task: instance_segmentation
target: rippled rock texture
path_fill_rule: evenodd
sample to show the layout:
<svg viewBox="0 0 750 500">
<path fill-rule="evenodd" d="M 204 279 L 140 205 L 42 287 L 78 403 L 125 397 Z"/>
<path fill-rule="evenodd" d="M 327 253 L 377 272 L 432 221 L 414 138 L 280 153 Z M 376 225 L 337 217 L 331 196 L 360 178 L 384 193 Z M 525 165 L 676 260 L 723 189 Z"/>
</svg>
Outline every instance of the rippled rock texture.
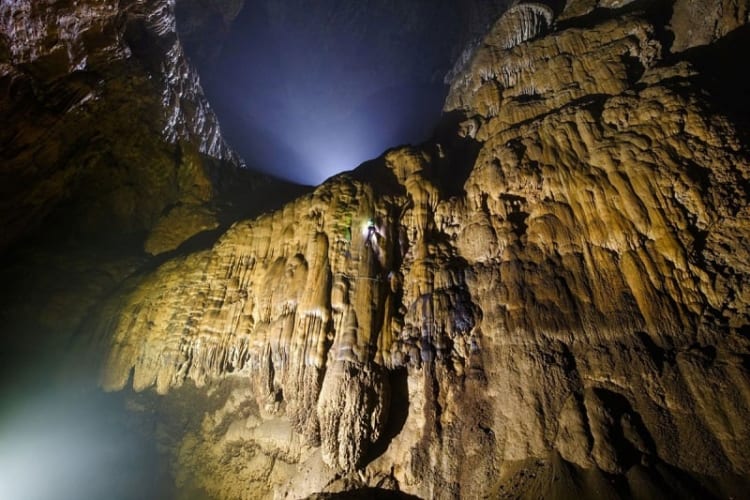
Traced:
<svg viewBox="0 0 750 500">
<path fill-rule="evenodd" d="M 216 119 L 204 95 L 196 72 L 186 58 L 176 27 L 174 2 L 165 0 L 129 1 L 65 1 L 9 0 L 0 2 L 0 227 L 0 321 L 3 325 L 3 357 L 5 368 L 45 357 L 38 352 L 49 343 L 62 350 L 93 309 L 126 278 L 183 246 L 203 246 L 238 218 L 254 215 L 282 203 L 287 187 L 239 167 L 240 161 L 223 139 Z M 216 1 L 206 9 L 228 13 L 227 2 Z M 198 26 L 190 32 L 198 36 L 209 28 Z M 192 3 L 186 2 L 181 9 L 190 13 Z"/>
<path fill-rule="evenodd" d="M 671 10 L 639 2 L 580 2 L 517 5 L 498 21 L 463 71 L 455 77 L 446 105 L 446 127 L 431 144 L 393 149 L 379 159 L 334 178 L 280 210 L 234 224 L 211 249 L 168 261 L 113 301 L 95 331 L 112 342 L 101 380 L 106 389 L 133 388 L 174 395 L 190 384 L 209 392 L 229 380 L 233 388 L 225 402 L 204 416 L 202 424 L 185 435 L 176 454 L 178 479 L 218 498 L 295 497 L 368 487 L 401 491 L 424 498 L 545 497 L 558 494 L 592 498 L 733 495 L 743 490 L 750 472 L 750 373 L 750 159 L 746 132 L 717 110 L 688 51 L 682 55 L 680 16 L 694 13 L 677 1 Z M 714 27 L 706 44 L 725 31 Z"/>
</svg>

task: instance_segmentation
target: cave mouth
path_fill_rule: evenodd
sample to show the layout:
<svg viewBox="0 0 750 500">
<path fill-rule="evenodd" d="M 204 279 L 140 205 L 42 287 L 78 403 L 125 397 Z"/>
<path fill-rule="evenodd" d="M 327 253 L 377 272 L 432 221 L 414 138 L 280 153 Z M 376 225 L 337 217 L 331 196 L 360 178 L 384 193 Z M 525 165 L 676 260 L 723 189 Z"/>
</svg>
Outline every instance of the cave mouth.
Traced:
<svg viewBox="0 0 750 500">
<path fill-rule="evenodd" d="M 339 172 L 349 170 L 397 145 L 419 143 L 429 139 L 439 120 L 448 88 L 445 78 L 462 52 L 486 29 L 499 7 L 476 2 L 470 8 L 454 2 L 421 0 L 396 4 L 387 0 L 367 0 L 353 4 L 336 0 L 324 0 L 311 7 L 299 0 L 247 2 L 233 21 L 207 35 L 220 39 L 221 48 L 206 55 L 206 40 L 191 38 L 191 18 L 178 10 L 177 27 L 185 41 L 186 53 L 198 69 L 205 92 L 220 121 L 224 137 L 252 169 L 295 183 L 314 185 Z"/>
</svg>

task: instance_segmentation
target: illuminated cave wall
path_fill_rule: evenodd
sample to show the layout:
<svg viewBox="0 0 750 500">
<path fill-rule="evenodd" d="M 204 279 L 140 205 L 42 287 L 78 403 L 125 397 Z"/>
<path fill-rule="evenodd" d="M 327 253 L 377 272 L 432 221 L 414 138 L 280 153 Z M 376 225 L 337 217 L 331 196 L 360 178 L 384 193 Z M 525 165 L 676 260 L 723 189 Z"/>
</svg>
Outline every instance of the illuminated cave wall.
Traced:
<svg viewBox="0 0 750 500">
<path fill-rule="evenodd" d="M 112 390 L 128 385 L 169 394 L 187 383 L 207 388 L 224 379 L 238 384 L 222 409 L 206 415 L 201 429 L 190 434 L 178 454 L 184 472 L 216 496 L 242 496 L 250 483 L 258 496 L 282 491 L 304 496 L 323 488 L 340 473 L 358 485 L 384 484 L 424 498 L 556 492 L 543 481 L 549 475 L 619 474 L 623 482 L 596 492 L 645 494 L 652 488 L 688 488 L 688 477 L 715 477 L 716 483 L 696 483 L 704 493 L 748 474 L 746 416 L 750 410 L 746 360 L 748 313 L 747 179 L 750 174 L 746 142 L 730 120 L 711 109 L 690 59 L 667 60 L 668 43 L 658 10 L 598 11 L 555 24 L 553 9 L 532 5 L 515 7 L 497 22 L 466 69 L 456 77 L 444 109 L 459 120 L 453 132 L 425 146 L 397 148 L 352 173 L 339 175 L 279 211 L 235 224 L 212 249 L 164 264 L 123 301 L 102 383 Z M 577 491 L 573 481 L 560 489 Z"/>
</svg>

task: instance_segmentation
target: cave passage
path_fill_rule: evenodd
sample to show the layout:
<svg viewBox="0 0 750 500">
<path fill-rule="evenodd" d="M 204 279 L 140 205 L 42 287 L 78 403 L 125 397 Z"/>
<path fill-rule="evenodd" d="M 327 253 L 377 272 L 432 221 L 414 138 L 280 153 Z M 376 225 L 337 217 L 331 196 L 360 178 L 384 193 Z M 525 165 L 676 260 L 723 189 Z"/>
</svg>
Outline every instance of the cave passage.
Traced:
<svg viewBox="0 0 750 500">
<path fill-rule="evenodd" d="M 332 175 L 350 169 L 394 146 L 427 140 L 438 122 L 448 86 L 443 81 L 472 31 L 465 28 L 468 21 L 455 2 L 416 1 L 404 6 L 381 0 L 370 0 L 353 4 L 332 0 L 319 1 L 313 9 L 299 0 L 248 2 L 232 25 L 218 57 L 205 58 L 188 53 L 197 66 L 207 95 L 219 118 L 224 135 L 252 169 L 301 184 L 317 184 Z"/>
</svg>

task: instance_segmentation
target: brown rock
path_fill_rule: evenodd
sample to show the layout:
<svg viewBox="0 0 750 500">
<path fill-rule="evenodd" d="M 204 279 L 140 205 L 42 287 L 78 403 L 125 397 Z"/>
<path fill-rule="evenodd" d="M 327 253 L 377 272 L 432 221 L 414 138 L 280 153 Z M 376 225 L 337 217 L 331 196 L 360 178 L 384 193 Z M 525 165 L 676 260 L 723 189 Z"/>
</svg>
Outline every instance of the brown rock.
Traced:
<svg viewBox="0 0 750 500">
<path fill-rule="evenodd" d="M 732 495 L 742 491 L 750 474 L 750 374 L 748 369 L 750 314 L 750 156 L 744 136 L 701 87 L 696 68 L 676 57 L 664 58 L 665 28 L 633 2 L 518 4 L 501 19 L 454 83 L 445 110 L 459 121 L 456 130 L 422 146 L 397 148 L 354 172 L 342 174 L 278 210 L 233 224 L 211 248 L 167 260 L 154 271 L 133 279 L 92 321 L 92 331 L 109 346 L 101 383 L 109 391 L 131 386 L 176 398 L 191 390 L 214 395 L 221 403 L 201 414 L 200 424 L 181 435 L 175 455 L 178 483 L 192 482 L 215 498 L 298 496 L 379 486 L 426 498 L 593 496 Z M 148 246 L 155 254 L 172 249 L 186 236 L 170 216 L 209 226 L 209 213 L 198 210 L 216 193 L 194 150 L 185 148 L 174 176 L 178 205 L 155 214 Z M 114 191 L 115 212 L 132 212 L 138 189 L 126 186 Z M 675 52 L 685 40 L 678 1 L 674 10 Z M 726 32 L 717 24 L 706 32 L 705 44 Z M 40 196 L 67 182 L 52 175 Z M 719 24 L 729 26 L 742 17 L 738 8 Z M 65 58 L 51 51 L 50 72 Z"/>
<path fill-rule="evenodd" d="M 672 51 L 679 52 L 692 47 L 708 44 L 724 36 L 750 21 L 750 3 L 746 0 L 720 0 L 708 2 L 695 0 L 675 0 L 674 5 L 671 26 L 675 36 Z"/>
</svg>

